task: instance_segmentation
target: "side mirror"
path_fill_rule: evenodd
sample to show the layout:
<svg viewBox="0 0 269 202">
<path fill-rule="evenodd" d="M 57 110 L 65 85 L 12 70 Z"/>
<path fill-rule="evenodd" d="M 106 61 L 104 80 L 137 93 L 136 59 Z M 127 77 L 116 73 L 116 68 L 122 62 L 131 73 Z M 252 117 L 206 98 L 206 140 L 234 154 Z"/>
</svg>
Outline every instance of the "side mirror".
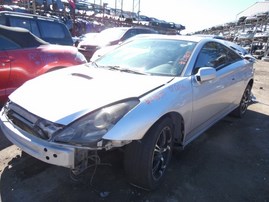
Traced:
<svg viewBox="0 0 269 202">
<path fill-rule="evenodd" d="M 247 54 L 242 57 L 247 60 L 248 60 L 248 61 L 253 63 L 256 62 L 256 58 L 249 54 Z"/>
<path fill-rule="evenodd" d="M 199 69 L 197 74 L 195 76 L 197 81 L 199 82 L 203 82 L 215 79 L 216 77 L 216 73 L 217 75 L 216 69 L 211 67 L 203 67 Z"/>
</svg>

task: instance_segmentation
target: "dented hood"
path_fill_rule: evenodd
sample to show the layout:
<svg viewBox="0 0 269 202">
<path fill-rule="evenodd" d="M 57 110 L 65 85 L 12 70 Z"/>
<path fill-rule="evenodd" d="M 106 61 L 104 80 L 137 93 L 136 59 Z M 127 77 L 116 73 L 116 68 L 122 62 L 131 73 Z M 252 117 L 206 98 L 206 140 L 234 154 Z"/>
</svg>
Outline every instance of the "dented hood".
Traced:
<svg viewBox="0 0 269 202">
<path fill-rule="evenodd" d="M 32 113 L 47 120 L 65 125 L 82 116 L 89 112 L 111 103 L 128 98 L 134 97 L 138 97 L 168 82 L 173 78 L 170 77 L 141 75 L 105 69 L 91 67 L 86 65 L 82 65 L 80 66 L 75 66 L 45 74 L 27 82 L 15 91 L 9 96 L 10 100 Z"/>
</svg>

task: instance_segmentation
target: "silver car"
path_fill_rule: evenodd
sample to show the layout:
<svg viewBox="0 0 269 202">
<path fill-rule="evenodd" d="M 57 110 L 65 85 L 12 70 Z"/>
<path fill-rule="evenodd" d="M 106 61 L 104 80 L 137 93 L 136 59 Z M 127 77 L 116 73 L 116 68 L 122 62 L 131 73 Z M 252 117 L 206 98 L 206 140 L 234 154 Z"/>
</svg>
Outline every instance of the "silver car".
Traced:
<svg viewBox="0 0 269 202">
<path fill-rule="evenodd" d="M 149 190 L 154 189 L 163 181 L 172 152 L 173 146 L 177 145 L 183 148 L 215 123 L 230 113 L 241 118 L 245 114 L 250 100 L 251 89 L 253 84 L 253 62 L 248 61 L 228 46 L 221 40 L 210 38 L 187 36 L 167 36 L 154 34 L 143 37 L 139 37 L 120 46 L 91 63 L 55 71 L 38 77 L 27 82 L 9 96 L 9 100 L 1 111 L 1 129 L 9 140 L 34 157 L 48 163 L 69 168 L 77 175 L 93 164 L 100 164 L 99 154 L 101 150 L 105 151 L 121 147 L 124 152 L 124 167 L 128 179 L 131 184 Z"/>
</svg>

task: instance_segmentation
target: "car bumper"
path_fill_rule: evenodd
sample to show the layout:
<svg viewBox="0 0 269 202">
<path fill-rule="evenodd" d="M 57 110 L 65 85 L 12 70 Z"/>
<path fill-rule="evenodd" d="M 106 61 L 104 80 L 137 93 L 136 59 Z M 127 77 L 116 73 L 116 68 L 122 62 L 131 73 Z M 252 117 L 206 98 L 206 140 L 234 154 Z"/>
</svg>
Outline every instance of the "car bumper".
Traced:
<svg viewBox="0 0 269 202">
<path fill-rule="evenodd" d="M 14 144 L 30 155 L 40 160 L 50 164 L 61 166 L 73 169 L 75 166 L 75 148 L 65 146 L 60 144 L 52 143 L 34 136 L 16 127 L 6 119 L 5 115 L 1 116 L 0 126 L 3 132 L 8 139 Z"/>
</svg>

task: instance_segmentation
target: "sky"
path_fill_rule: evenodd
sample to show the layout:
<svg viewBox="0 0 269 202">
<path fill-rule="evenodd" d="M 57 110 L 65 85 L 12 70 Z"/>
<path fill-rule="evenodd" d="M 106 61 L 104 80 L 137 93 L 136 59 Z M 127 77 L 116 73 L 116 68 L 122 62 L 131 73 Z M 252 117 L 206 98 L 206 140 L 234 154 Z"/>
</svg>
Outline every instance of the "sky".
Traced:
<svg viewBox="0 0 269 202">
<path fill-rule="evenodd" d="M 137 12 L 139 8 L 139 1 L 140 1 L 140 14 L 166 21 L 184 25 L 186 29 L 180 33 L 185 34 L 190 33 L 226 23 L 235 21 L 237 14 L 243 11 L 257 2 L 261 2 L 265 0 L 96 0 L 94 1 L 97 3 L 108 3 L 108 7 L 112 7 L 115 8 L 115 3 L 116 1 L 117 8 L 121 8 L 121 1 L 123 1 L 123 10 L 132 11 L 134 6 L 134 11 Z"/>
</svg>

